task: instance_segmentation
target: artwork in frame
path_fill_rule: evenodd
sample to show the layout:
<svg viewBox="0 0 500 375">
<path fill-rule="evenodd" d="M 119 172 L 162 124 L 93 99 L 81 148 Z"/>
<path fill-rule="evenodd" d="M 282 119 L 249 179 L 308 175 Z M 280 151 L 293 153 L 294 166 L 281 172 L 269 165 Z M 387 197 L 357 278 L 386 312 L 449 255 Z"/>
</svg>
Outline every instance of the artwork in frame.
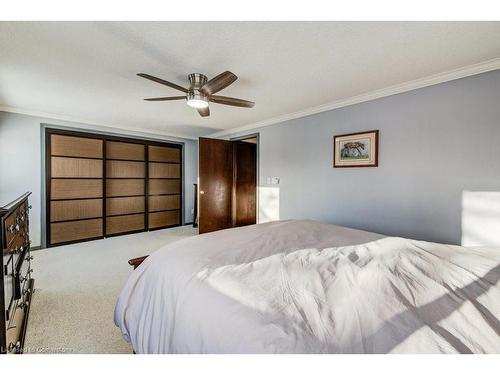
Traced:
<svg viewBox="0 0 500 375">
<path fill-rule="evenodd" d="M 334 136 L 334 168 L 357 167 L 378 167 L 378 130 L 372 130 L 363 132 L 348 134 Z"/>
</svg>

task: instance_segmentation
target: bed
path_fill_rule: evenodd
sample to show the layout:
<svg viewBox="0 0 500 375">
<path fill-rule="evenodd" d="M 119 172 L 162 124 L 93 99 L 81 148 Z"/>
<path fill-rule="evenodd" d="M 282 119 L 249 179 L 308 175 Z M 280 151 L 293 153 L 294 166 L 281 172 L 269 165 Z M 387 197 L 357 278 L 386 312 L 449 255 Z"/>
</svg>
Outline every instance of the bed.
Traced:
<svg viewBox="0 0 500 375">
<path fill-rule="evenodd" d="M 131 343 L 136 353 L 500 353 L 500 249 L 481 247 L 467 248 L 392 237 L 313 221 L 289 220 L 225 230 L 184 239 L 164 247 L 150 255 L 130 276 L 117 302 L 114 319 L 125 340 Z"/>
</svg>

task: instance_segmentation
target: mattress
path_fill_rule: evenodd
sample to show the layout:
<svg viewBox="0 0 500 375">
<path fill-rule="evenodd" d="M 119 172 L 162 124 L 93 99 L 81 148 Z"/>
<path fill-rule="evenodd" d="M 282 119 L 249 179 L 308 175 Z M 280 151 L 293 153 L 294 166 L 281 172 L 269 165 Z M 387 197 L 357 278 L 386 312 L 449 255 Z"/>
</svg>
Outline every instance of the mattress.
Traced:
<svg viewBox="0 0 500 375">
<path fill-rule="evenodd" d="M 274 222 L 221 231 L 188 238 L 166 246 L 153 253 L 131 274 L 117 302 L 114 319 L 124 338 L 131 343 L 136 353 L 500 353 L 500 249 L 481 247 L 466 248 L 393 237 L 311 221 Z"/>
</svg>

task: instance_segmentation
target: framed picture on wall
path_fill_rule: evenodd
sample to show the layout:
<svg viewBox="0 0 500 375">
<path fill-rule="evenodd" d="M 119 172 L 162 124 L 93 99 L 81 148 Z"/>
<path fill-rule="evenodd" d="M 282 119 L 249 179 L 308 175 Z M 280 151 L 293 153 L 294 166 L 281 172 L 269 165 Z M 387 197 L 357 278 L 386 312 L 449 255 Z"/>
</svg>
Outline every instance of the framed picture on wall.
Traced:
<svg viewBox="0 0 500 375">
<path fill-rule="evenodd" d="M 334 157 L 333 168 L 358 167 L 378 167 L 378 145 L 379 131 L 377 130 L 348 134 L 334 136 Z"/>
</svg>

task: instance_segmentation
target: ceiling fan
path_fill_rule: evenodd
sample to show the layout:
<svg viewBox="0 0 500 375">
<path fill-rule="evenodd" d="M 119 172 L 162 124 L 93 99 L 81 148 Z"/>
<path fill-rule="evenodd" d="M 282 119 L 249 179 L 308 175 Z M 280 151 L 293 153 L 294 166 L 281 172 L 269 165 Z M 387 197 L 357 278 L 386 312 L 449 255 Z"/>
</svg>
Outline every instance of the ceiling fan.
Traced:
<svg viewBox="0 0 500 375">
<path fill-rule="evenodd" d="M 250 108 L 254 107 L 255 103 L 250 101 L 229 97 L 213 95 L 231 84 L 238 79 L 236 75 L 229 71 L 226 71 L 209 80 L 205 75 L 197 73 L 189 74 L 188 77 L 190 84 L 189 88 L 185 88 L 176 84 L 148 74 L 142 73 L 136 74 L 139 76 L 175 89 L 182 91 L 186 95 L 177 96 L 150 98 L 143 99 L 147 101 L 155 101 L 186 100 L 188 105 L 196 109 L 202 117 L 206 117 L 210 115 L 209 102 L 240 107 Z"/>
</svg>

